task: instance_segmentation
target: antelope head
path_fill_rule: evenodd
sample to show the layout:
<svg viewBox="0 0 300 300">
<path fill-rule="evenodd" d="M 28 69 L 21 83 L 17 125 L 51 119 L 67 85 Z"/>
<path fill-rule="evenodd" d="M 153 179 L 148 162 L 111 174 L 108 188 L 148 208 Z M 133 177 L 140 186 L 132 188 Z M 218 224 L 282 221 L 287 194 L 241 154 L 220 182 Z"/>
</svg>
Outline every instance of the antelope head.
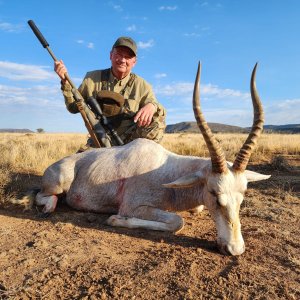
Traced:
<svg viewBox="0 0 300 300">
<path fill-rule="evenodd" d="M 211 159 L 211 167 L 207 173 L 199 172 L 179 179 L 174 182 L 172 187 L 189 187 L 204 184 L 203 197 L 204 205 L 208 208 L 211 215 L 215 222 L 217 230 L 217 243 L 221 252 L 225 254 L 236 255 L 242 254 L 245 250 L 245 246 L 241 231 L 241 225 L 239 216 L 239 212 L 247 187 L 248 182 L 268 179 L 271 175 L 265 175 L 246 170 L 247 165 L 251 154 L 263 129 L 264 117 L 263 108 L 256 89 L 255 79 L 257 64 L 255 66 L 252 73 L 250 88 L 251 88 L 251 95 L 254 111 L 254 118 L 251 132 L 237 155 L 233 164 L 227 162 L 224 153 L 205 120 L 200 107 L 200 89 L 199 87 L 201 66 L 199 62 L 194 88 L 193 99 L 193 107 L 194 113 L 198 126 L 201 131 L 209 151 Z"/>
</svg>

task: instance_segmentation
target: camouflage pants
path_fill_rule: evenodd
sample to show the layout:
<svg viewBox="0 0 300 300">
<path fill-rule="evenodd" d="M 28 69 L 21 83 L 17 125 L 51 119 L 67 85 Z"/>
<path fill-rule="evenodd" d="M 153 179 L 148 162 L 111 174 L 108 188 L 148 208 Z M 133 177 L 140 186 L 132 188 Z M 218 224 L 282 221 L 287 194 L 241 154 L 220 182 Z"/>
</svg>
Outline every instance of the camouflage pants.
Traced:
<svg viewBox="0 0 300 300">
<path fill-rule="evenodd" d="M 157 110 L 153 117 L 153 121 L 149 126 L 145 127 L 138 127 L 136 123 L 133 122 L 133 118 L 129 120 L 125 120 L 121 122 L 118 128 L 114 128 L 123 141 L 125 145 L 126 144 L 138 138 L 144 138 L 152 140 L 158 143 L 160 143 L 163 137 L 165 131 L 166 125 L 165 121 L 166 117 L 166 113 L 164 108 L 159 105 Z M 86 145 L 81 147 L 77 152 L 82 152 L 90 148 L 94 148 L 95 146 L 92 139 L 88 138 Z M 109 139 L 112 146 L 117 146 L 113 139 Z"/>
<path fill-rule="evenodd" d="M 159 106 L 156 112 L 153 116 L 153 120 L 149 126 L 145 127 L 138 127 L 137 125 L 133 126 L 132 130 L 128 129 L 128 133 L 125 129 L 125 132 L 120 134 L 124 142 L 124 143 L 128 143 L 138 138 L 144 138 L 152 140 L 158 143 L 160 143 L 163 137 L 166 126 L 165 120 L 166 116 L 166 113 L 163 107 Z"/>
</svg>

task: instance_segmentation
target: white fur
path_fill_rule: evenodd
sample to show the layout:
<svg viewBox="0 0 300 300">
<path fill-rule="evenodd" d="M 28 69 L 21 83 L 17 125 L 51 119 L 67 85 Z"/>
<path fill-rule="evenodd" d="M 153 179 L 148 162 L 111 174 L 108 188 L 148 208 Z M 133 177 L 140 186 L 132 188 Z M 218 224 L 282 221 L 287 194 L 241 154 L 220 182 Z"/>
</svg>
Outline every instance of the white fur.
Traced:
<svg viewBox="0 0 300 300">
<path fill-rule="evenodd" d="M 247 171 L 237 174 L 230 170 L 225 174 L 215 174 L 211 172 L 211 163 L 209 159 L 189 156 L 176 155 L 152 141 L 144 139 L 139 139 L 121 147 L 95 149 L 67 157 L 53 164 L 45 171 L 42 181 L 42 190 L 37 196 L 38 204 L 45 205 L 44 212 L 53 212 L 56 203 L 52 195 L 65 193 L 67 203 L 75 209 L 114 214 L 108 220 L 108 224 L 115 226 L 123 226 L 131 228 L 145 228 L 153 230 L 174 231 L 182 230 L 183 224 L 183 218 L 172 212 L 196 209 L 200 206 L 207 206 L 216 224 L 218 235 L 217 241 L 222 251 L 235 255 L 243 253 L 245 247 L 241 232 L 239 216 L 239 210 L 247 184 L 247 179 L 251 174 L 251 179 L 262 180 L 269 176 Z"/>
</svg>

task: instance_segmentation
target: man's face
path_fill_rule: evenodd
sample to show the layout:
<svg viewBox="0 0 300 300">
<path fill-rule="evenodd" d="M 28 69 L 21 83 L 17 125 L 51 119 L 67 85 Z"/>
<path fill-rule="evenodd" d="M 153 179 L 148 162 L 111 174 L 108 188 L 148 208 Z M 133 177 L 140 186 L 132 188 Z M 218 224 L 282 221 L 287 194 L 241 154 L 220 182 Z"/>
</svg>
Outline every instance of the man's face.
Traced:
<svg viewBox="0 0 300 300">
<path fill-rule="evenodd" d="M 130 49 L 126 47 L 121 46 L 113 49 L 110 53 L 110 58 L 112 65 L 113 74 L 119 79 L 121 79 L 128 75 L 136 63 L 136 58 Z"/>
</svg>

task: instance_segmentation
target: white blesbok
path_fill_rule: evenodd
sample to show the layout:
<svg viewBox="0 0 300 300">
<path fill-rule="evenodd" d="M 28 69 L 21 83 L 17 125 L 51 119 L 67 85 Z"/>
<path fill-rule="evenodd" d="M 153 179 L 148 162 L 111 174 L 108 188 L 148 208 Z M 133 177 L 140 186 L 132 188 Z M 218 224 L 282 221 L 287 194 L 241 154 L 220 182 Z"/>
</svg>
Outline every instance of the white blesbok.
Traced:
<svg viewBox="0 0 300 300">
<path fill-rule="evenodd" d="M 263 127 L 263 109 L 256 88 L 255 82 L 256 66 L 253 71 L 251 81 L 251 94 L 254 110 L 254 119 L 252 129 L 246 141 L 239 152 L 233 164 L 226 162 L 223 151 L 205 121 L 200 108 L 200 64 L 199 64 L 194 88 L 193 101 L 193 107 L 196 120 L 207 145 L 211 159 L 177 155 L 165 149 L 160 145 L 150 140 L 144 139 L 138 139 L 126 145 L 118 147 L 96 149 L 72 155 L 61 160 L 48 167 L 43 176 L 41 190 L 36 196 L 36 205 L 44 205 L 43 212 L 48 213 L 55 211 L 58 194 L 65 194 L 68 205 L 79 210 L 113 214 L 108 218 L 107 223 L 112 226 L 117 226 L 176 232 L 182 229 L 184 225 L 183 219 L 174 212 L 195 209 L 203 204 L 207 207 L 216 225 L 217 231 L 217 243 L 222 253 L 234 255 L 241 255 L 245 249 L 239 216 L 240 208 L 248 182 L 267 179 L 271 176 L 245 170 L 251 154 Z"/>
</svg>

